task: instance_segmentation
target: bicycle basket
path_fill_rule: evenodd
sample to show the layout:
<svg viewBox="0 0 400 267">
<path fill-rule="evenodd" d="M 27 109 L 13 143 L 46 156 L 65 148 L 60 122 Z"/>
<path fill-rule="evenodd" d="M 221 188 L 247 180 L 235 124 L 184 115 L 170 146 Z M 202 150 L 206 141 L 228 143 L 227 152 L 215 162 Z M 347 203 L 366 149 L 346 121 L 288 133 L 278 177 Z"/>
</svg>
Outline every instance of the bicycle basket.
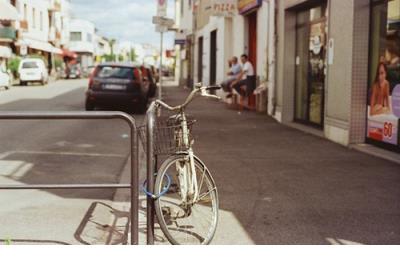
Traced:
<svg viewBox="0 0 400 267">
<path fill-rule="evenodd" d="M 157 120 L 154 127 L 154 134 L 153 138 L 154 142 L 154 155 L 165 155 L 174 154 L 174 153 L 187 150 L 189 147 L 184 145 L 183 139 L 183 135 L 180 123 L 175 120 L 167 119 L 168 120 Z M 147 151 L 147 136 L 146 132 L 147 128 L 147 125 L 143 125 L 138 128 L 139 137 L 142 143 L 145 154 Z M 193 141 L 192 131 L 193 125 L 196 121 L 192 119 L 187 119 L 187 122 L 189 134 L 189 144 Z"/>
</svg>

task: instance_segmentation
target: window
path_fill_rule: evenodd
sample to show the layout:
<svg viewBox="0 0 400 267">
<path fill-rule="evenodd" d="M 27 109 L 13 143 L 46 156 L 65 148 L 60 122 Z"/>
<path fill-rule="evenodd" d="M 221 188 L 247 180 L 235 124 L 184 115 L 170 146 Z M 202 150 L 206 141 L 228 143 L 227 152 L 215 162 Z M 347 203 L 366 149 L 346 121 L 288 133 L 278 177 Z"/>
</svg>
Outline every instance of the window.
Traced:
<svg viewBox="0 0 400 267">
<path fill-rule="evenodd" d="M 399 138 L 400 100 L 400 0 L 371 0 L 371 6 L 370 53 L 368 99 L 368 122 L 367 139 L 375 143 L 382 143 L 389 144 L 400 149 Z"/>
<path fill-rule="evenodd" d="M 28 17 L 28 13 L 27 4 L 24 4 L 24 20 L 27 21 Z"/>
<path fill-rule="evenodd" d="M 40 30 L 43 31 L 43 12 L 40 12 Z"/>
<path fill-rule="evenodd" d="M 82 33 L 80 32 L 71 32 L 70 35 L 70 40 L 73 41 L 82 41 Z"/>
<path fill-rule="evenodd" d="M 32 10 L 32 22 L 33 28 L 36 28 L 36 13 L 35 15 L 36 11 L 34 7 Z"/>
<path fill-rule="evenodd" d="M 87 35 L 87 42 L 92 42 L 92 36 L 89 32 Z"/>
</svg>

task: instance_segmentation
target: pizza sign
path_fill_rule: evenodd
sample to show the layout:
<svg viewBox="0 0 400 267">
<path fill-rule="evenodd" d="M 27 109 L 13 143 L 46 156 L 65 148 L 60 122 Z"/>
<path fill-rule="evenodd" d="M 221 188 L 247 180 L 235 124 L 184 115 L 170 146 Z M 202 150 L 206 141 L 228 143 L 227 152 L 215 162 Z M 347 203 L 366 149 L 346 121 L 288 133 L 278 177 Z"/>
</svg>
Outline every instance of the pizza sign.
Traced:
<svg viewBox="0 0 400 267">
<path fill-rule="evenodd" d="M 215 16 L 220 16 L 229 17 L 234 16 L 237 9 L 237 1 L 233 0 L 214 0 L 212 4 L 212 15 Z"/>
</svg>

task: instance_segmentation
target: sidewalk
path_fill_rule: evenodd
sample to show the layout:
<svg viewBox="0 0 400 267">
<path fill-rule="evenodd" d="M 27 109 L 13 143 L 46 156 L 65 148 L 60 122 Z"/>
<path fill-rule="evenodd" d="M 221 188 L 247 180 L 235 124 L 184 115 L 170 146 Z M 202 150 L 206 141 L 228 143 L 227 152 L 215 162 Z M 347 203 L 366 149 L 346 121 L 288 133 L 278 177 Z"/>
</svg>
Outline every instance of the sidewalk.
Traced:
<svg viewBox="0 0 400 267">
<path fill-rule="evenodd" d="M 207 99 L 196 99 L 189 108 L 188 112 L 196 118 L 198 122 L 194 129 L 196 142 L 194 148 L 197 155 L 205 162 L 212 172 L 218 186 L 222 215 L 214 244 L 356 244 L 400 244 L 400 165 L 340 146 L 324 139 L 313 136 L 283 125 L 266 116 L 246 111 L 240 115 L 235 111 L 227 109 L 223 103 Z M 180 104 L 189 92 L 173 87 L 166 87 L 164 91 L 164 99 L 167 103 Z"/>
</svg>

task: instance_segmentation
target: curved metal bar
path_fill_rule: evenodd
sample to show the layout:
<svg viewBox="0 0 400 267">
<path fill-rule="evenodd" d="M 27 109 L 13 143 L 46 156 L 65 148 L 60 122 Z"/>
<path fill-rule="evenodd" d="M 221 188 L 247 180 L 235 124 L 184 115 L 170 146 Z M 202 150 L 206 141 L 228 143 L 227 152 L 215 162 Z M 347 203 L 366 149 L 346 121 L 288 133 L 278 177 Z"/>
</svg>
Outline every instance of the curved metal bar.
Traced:
<svg viewBox="0 0 400 267">
<path fill-rule="evenodd" d="M 139 224 L 138 220 L 139 204 L 139 194 L 138 190 L 139 186 L 139 152 L 137 128 L 134 118 L 123 112 L 0 112 L 0 120 L 79 120 L 86 119 L 90 120 L 111 119 L 122 119 L 129 125 L 131 136 L 131 181 L 130 185 L 112 185 L 108 184 L 80 185 L 49 185 L 15 186 L 6 186 L 0 187 L 0 190 L 39 189 L 77 189 L 100 188 L 130 188 L 131 200 L 131 211 L 130 215 L 131 219 L 131 244 L 138 245 L 138 230 Z"/>
</svg>

